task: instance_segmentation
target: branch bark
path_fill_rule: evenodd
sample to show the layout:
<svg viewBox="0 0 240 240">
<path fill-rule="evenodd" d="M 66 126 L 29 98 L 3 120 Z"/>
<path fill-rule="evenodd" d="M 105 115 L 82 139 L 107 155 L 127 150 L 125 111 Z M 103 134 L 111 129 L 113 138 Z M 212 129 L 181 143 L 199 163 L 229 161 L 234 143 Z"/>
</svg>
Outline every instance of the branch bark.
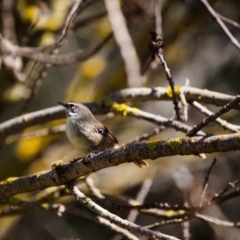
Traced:
<svg viewBox="0 0 240 240">
<path fill-rule="evenodd" d="M 114 149 L 109 151 L 101 152 L 92 156 L 88 161 L 74 161 L 64 165 L 57 165 L 50 171 L 37 173 L 32 175 L 18 178 L 10 178 L 0 182 L 0 197 L 5 197 L 32 191 L 60 185 L 73 181 L 81 176 L 109 167 L 116 166 L 123 163 L 146 159 L 151 159 L 153 160 L 160 157 L 179 155 L 188 155 L 200 153 L 209 153 L 218 152 L 235 151 L 240 150 L 240 133 L 235 134 L 219 135 L 208 137 L 185 137 L 159 141 L 159 140 L 126 145 L 118 149 Z"/>
</svg>

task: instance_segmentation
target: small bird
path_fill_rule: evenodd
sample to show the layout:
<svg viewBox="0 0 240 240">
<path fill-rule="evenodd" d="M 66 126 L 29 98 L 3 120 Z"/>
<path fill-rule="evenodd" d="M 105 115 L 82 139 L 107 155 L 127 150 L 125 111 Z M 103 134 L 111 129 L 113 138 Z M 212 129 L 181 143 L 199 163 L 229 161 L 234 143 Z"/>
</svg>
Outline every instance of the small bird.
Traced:
<svg viewBox="0 0 240 240">
<path fill-rule="evenodd" d="M 118 141 L 110 131 L 102 123 L 98 121 L 87 107 L 81 103 L 69 102 L 68 103 L 58 102 L 58 104 L 62 105 L 65 109 L 67 118 L 66 127 L 66 132 L 67 136 L 70 141 L 77 149 L 81 150 L 84 154 L 88 154 L 94 152 L 109 150 L 113 148 L 118 148 Z M 149 165 L 146 162 L 142 160 L 133 162 L 139 167 L 145 167 Z"/>
</svg>

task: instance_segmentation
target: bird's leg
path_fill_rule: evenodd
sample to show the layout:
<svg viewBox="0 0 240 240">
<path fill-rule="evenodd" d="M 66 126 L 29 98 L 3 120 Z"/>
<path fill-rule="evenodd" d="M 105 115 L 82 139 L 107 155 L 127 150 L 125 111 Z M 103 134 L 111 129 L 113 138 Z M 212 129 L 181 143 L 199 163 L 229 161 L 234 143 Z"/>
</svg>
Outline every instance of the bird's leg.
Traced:
<svg viewBox="0 0 240 240">
<path fill-rule="evenodd" d="M 91 152 L 86 155 L 83 159 L 83 163 L 86 164 L 88 164 L 92 158 L 96 155 L 97 155 L 103 151 L 93 151 L 95 152 Z"/>
<path fill-rule="evenodd" d="M 74 159 L 69 162 L 72 163 L 73 163 L 78 161 L 84 159 L 84 157 L 79 157 L 81 158 L 74 158 Z"/>
</svg>

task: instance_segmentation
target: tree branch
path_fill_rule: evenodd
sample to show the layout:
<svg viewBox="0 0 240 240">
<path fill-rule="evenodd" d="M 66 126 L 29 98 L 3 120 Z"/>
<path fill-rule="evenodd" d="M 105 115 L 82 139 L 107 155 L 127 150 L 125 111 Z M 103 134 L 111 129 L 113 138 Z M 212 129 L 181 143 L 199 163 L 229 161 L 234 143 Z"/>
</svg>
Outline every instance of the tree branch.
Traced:
<svg viewBox="0 0 240 240">
<path fill-rule="evenodd" d="M 142 101 L 159 100 L 172 101 L 171 89 L 169 88 L 155 87 L 157 88 L 136 88 L 124 89 L 109 95 L 108 97 L 97 102 L 86 103 L 86 107 L 87 105 L 94 114 L 103 114 L 111 111 L 111 105 L 115 102 L 122 102 L 133 101 L 131 102 Z M 65 115 L 63 107 L 58 106 L 53 107 L 22 115 L 11 119 L 0 124 L 0 139 L 4 139 L 7 135 L 16 134 L 16 132 L 37 124 L 46 122 L 51 120 L 55 120 L 60 118 L 64 118 Z M 219 93 L 213 91 L 209 91 L 203 90 L 197 88 L 177 86 L 176 88 L 176 92 L 183 91 L 187 101 L 190 102 L 195 100 L 200 102 L 213 104 L 217 106 L 222 106 L 226 104 L 235 99 L 235 97 L 230 95 Z M 233 108 L 236 109 L 240 109 L 239 104 Z"/>
<path fill-rule="evenodd" d="M 177 238 L 159 232 L 153 231 L 144 227 L 138 225 L 121 218 L 98 205 L 89 198 L 84 195 L 75 185 L 71 184 L 70 183 L 68 188 L 71 193 L 75 196 L 77 200 L 92 211 L 101 216 L 107 219 L 111 222 L 130 231 L 138 232 L 142 235 L 148 236 L 151 239 L 160 239 L 173 240 L 177 240 Z"/>
<path fill-rule="evenodd" d="M 153 160 L 160 157 L 179 155 L 189 155 L 203 152 L 206 153 L 232 151 L 240 150 L 240 133 L 236 133 L 234 134 L 220 135 L 208 137 L 194 137 L 190 138 L 186 137 L 178 138 L 160 141 L 159 140 L 126 145 L 120 148 L 98 153 L 88 158 L 88 161 L 74 161 L 67 164 L 55 166 L 52 171 L 42 172 L 27 176 L 18 178 L 10 178 L 0 182 L 0 197 L 6 197 L 21 193 L 47 188 L 53 186 L 61 185 L 74 180 L 80 177 L 107 167 L 116 166 L 123 163 L 146 159 L 151 159 Z"/>
</svg>

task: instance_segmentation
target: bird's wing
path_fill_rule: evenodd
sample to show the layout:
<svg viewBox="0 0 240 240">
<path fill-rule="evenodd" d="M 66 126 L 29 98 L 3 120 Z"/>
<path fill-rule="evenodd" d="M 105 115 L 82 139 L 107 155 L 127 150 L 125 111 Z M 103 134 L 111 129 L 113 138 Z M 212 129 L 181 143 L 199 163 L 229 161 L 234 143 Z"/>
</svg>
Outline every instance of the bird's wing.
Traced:
<svg viewBox="0 0 240 240">
<path fill-rule="evenodd" d="M 104 126 L 103 128 L 95 128 L 96 131 L 100 134 L 106 137 L 110 140 L 115 143 L 118 143 L 118 141 L 114 136 L 107 128 L 107 127 Z"/>
</svg>

